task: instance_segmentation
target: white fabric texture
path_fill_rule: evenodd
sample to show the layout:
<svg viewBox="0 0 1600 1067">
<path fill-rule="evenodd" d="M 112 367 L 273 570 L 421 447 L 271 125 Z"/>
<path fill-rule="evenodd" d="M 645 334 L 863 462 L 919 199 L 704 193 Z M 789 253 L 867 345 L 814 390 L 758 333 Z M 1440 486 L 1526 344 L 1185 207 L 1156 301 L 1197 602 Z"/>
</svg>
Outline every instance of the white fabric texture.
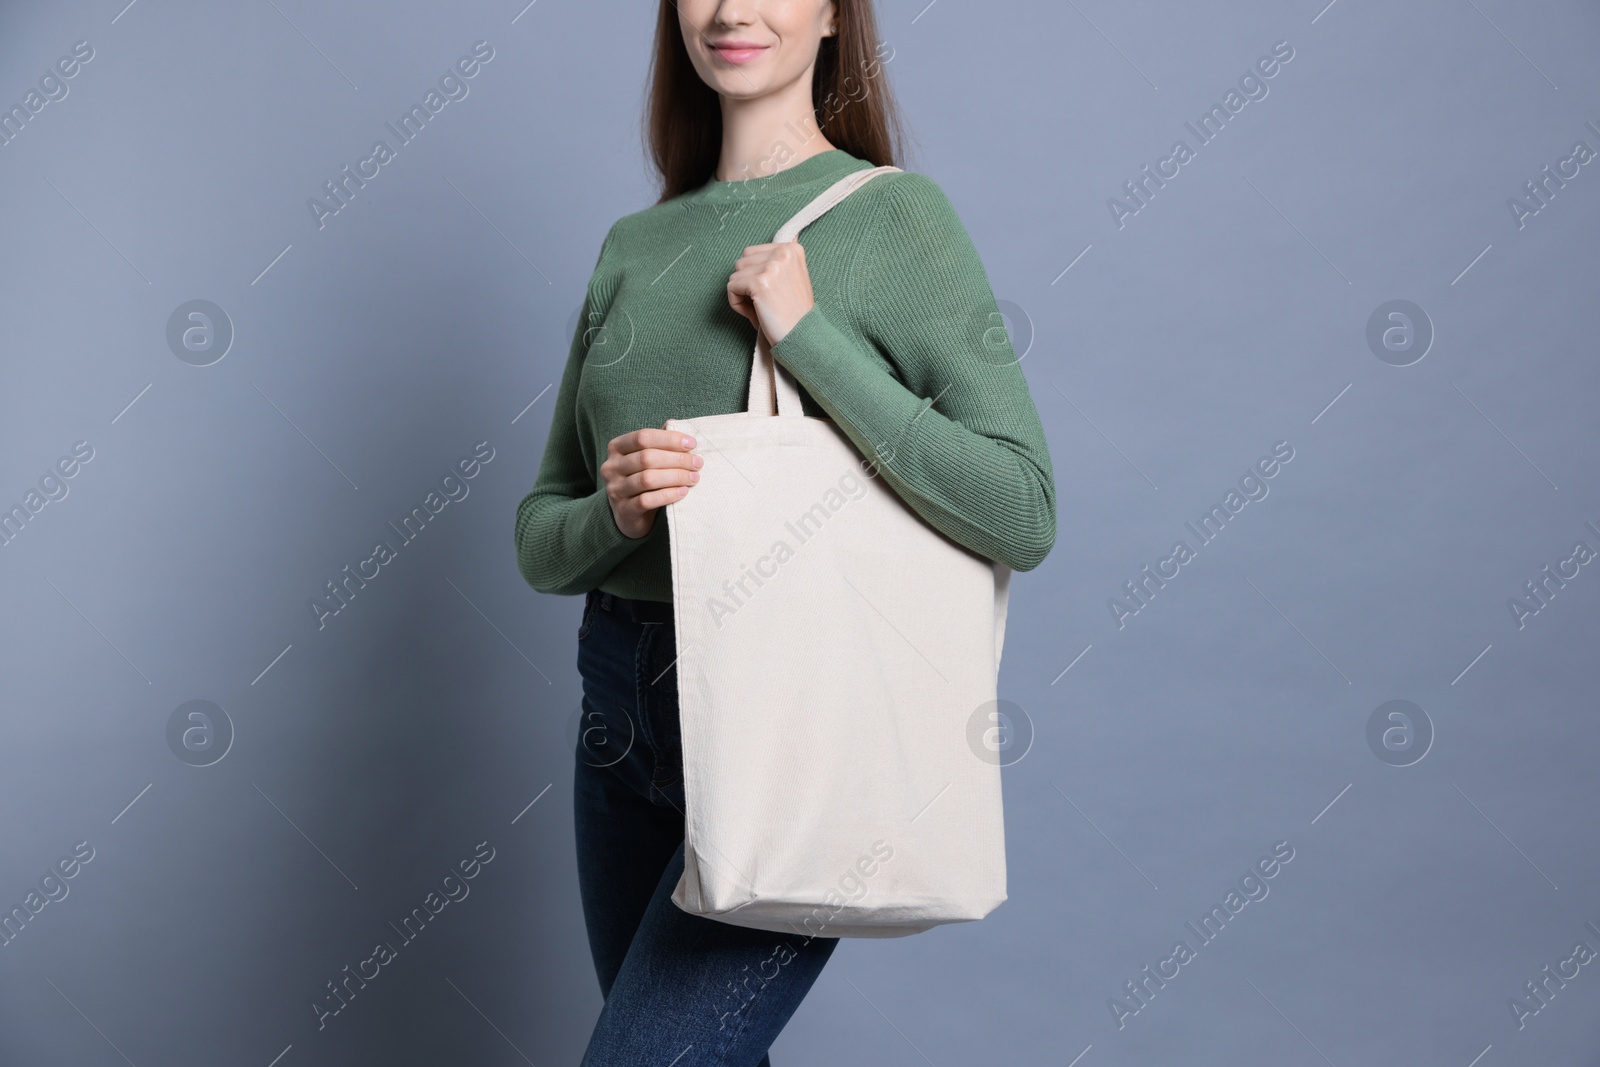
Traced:
<svg viewBox="0 0 1600 1067">
<path fill-rule="evenodd" d="M 985 742 L 995 704 L 1011 571 L 944 536 L 906 505 L 831 418 L 803 417 L 798 389 L 758 329 L 746 412 L 667 421 L 665 427 L 692 434 L 704 459 L 700 480 L 686 496 L 668 506 L 686 808 L 685 871 L 671 898 L 684 911 L 743 927 L 826 937 L 893 937 L 984 917 L 1007 898 L 1000 765 Z M 795 240 L 803 228 L 866 182 L 897 167 L 875 167 L 853 173 L 831 186 L 781 228 L 773 241 Z"/>
</svg>

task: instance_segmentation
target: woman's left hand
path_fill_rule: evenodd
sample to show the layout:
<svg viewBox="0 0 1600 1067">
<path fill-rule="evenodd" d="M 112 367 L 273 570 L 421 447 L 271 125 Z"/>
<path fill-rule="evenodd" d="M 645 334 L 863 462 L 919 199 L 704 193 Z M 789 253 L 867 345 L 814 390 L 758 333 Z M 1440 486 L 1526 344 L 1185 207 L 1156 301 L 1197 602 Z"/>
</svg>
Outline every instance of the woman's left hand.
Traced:
<svg viewBox="0 0 1600 1067">
<path fill-rule="evenodd" d="M 777 344 L 814 305 L 814 297 L 803 248 L 797 240 L 748 246 L 736 263 L 727 285 L 729 304 L 738 312 L 758 327 L 773 345 Z"/>
</svg>

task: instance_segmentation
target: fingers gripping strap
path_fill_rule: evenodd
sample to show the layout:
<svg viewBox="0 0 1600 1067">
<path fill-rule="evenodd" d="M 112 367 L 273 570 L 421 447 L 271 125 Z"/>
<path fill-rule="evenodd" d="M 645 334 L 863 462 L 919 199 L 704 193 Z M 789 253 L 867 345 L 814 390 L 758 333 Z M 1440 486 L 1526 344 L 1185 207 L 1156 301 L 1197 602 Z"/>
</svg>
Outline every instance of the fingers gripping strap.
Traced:
<svg viewBox="0 0 1600 1067">
<path fill-rule="evenodd" d="M 802 418 L 802 408 L 798 386 L 788 371 L 777 365 L 764 331 L 758 328 L 758 335 L 752 362 L 752 369 L 747 399 L 747 412 L 752 415 L 769 416 L 774 415 L 774 399 L 776 399 L 776 416 Z M 868 181 L 880 174 L 901 171 L 897 166 L 879 166 L 855 172 L 846 176 L 826 189 L 782 226 L 773 239 L 774 243 L 795 240 L 803 229 Z"/>
</svg>

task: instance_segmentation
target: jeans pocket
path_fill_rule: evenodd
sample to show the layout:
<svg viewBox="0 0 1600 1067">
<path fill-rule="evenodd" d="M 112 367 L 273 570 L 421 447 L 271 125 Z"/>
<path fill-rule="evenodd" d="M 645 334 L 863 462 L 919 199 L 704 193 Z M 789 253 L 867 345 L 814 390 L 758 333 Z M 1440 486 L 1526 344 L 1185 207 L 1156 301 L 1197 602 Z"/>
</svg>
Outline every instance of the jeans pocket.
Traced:
<svg viewBox="0 0 1600 1067">
<path fill-rule="evenodd" d="M 585 604 L 577 634 L 577 638 L 580 642 L 589 634 L 598 607 L 599 595 L 598 591 L 591 591 L 586 594 Z"/>
</svg>

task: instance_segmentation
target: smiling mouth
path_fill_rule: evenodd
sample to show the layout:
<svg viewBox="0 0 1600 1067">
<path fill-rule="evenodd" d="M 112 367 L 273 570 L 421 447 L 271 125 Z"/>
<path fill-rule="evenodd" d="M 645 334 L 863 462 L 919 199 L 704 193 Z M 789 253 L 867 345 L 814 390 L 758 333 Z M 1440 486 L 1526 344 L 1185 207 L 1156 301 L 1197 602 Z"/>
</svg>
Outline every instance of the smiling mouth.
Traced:
<svg viewBox="0 0 1600 1067">
<path fill-rule="evenodd" d="M 743 63 L 757 57 L 766 50 L 766 46 L 754 45 L 712 45 L 711 50 L 713 54 L 722 59 L 734 63 Z"/>
</svg>

